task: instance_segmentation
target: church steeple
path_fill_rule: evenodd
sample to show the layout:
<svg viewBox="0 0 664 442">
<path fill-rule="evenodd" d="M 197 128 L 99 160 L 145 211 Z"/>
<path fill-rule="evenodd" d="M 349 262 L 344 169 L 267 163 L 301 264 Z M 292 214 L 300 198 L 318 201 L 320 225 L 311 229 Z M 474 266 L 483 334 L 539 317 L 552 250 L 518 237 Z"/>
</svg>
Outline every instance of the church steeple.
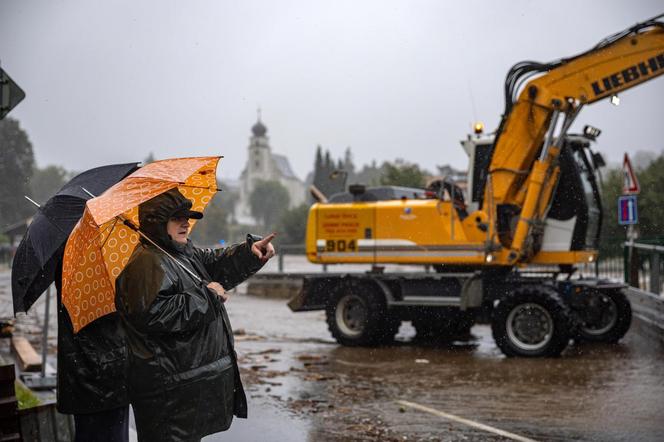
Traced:
<svg viewBox="0 0 664 442">
<path fill-rule="evenodd" d="M 267 128 L 261 121 L 261 108 L 257 109 L 257 121 L 251 128 L 252 134 L 249 145 L 249 155 L 247 167 L 247 173 L 250 180 L 261 179 L 271 179 L 271 165 L 272 161 L 268 137 L 266 136 Z"/>
<path fill-rule="evenodd" d="M 259 107 L 257 110 L 257 122 L 253 125 L 251 129 L 254 136 L 259 137 L 263 137 L 265 136 L 267 131 L 267 127 L 262 123 L 261 118 L 261 110 Z"/>
</svg>

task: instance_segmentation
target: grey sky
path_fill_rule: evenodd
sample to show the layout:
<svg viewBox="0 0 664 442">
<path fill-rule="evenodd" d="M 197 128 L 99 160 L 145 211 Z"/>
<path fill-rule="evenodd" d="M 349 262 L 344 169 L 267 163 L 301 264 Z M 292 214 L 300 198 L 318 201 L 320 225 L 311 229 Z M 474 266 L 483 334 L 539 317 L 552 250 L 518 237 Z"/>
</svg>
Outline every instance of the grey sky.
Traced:
<svg viewBox="0 0 664 442">
<path fill-rule="evenodd" d="M 339 157 L 351 145 L 356 164 L 404 158 L 433 170 L 436 163 L 466 167 L 466 158 L 458 142 L 470 129 L 474 119 L 482 120 L 491 131 L 498 125 L 503 106 L 503 83 L 508 67 L 521 60 L 547 61 L 584 51 L 604 37 L 664 11 L 662 1 L 399 1 L 69 1 L 0 0 L 0 63 L 28 95 L 12 113 L 29 133 L 39 165 L 58 164 L 75 171 L 111 162 L 142 160 L 151 150 L 157 158 L 222 154 L 220 177 L 238 177 L 244 164 L 250 129 L 260 105 L 274 151 L 288 156 L 297 175 L 302 178 L 312 168 L 316 144 L 321 144 Z M 663 150 L 661 131 L 664 78 L 659 78 L 623 94 L 619 108 L 602 101 L 584 110 L 576 124 L 590 123 L 603 129 L 601 148 L 611 161 L 619 161 L 625 150 Z"/>
</svg>

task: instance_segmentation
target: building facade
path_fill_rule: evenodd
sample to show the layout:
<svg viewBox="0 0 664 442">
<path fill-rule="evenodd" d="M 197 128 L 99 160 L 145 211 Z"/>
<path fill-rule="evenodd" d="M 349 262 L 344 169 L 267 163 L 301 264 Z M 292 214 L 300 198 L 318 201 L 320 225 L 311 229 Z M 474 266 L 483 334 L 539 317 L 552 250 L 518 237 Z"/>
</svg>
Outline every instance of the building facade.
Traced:
<svg viewBox="0 0 664 442">
<path fill-rule="evenodd" d="M 252 133 L 249 144 L 247 161 L 239 179 L 239 197 L 235 209 L 234 215 L 237 222 L 242 224 L 255 225 L 256 221 L 251 212 L 250 197 L 258 181 L 277 181 L 287 189 L 289 196 L 289 209 L 305 202 L 306 191 L 304 183 L 296 176 L 292 170 L 287 157 L 272 152 L 267 135 L 267 128 L 262 122 L 259 115 L 258 121 L 251 128 Z"/>
</svg>

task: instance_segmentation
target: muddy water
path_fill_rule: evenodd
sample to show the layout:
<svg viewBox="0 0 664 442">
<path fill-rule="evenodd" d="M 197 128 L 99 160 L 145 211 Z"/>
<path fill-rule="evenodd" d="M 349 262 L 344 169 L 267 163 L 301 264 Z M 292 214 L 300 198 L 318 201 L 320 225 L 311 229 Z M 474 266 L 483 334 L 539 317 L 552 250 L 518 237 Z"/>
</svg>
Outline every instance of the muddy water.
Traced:
<svg viewBox="0 0 664 442">
<path fill-rule="evenodd" d="M 236 420 L 230 432 L 205 439 L 246 441 L 277 440 L 301 441 L 352 440 L 504 440 L 501 436 L 400 405 L 396 400 L 406 400 L 532 439 L 607 441 L 661 440 L 664 432 L 664 349 L 653 346 L 632 329 L 618 346 L 572 345 L 560 359 L 506 359 L 492 342 L 489 326 L 474 326 L 475 339 L 443 346 L 413 344 L 414 330 L 407 322 L 402 325 L 396 345 L 374 349 L 341 347 L 332 342 L 321 312 L 291 314 L 284 302 L 238 295 L 228 305 L 234 329 L 244 329 L 238 344 L 250 406 L 250 420 Z"/>
</svg>

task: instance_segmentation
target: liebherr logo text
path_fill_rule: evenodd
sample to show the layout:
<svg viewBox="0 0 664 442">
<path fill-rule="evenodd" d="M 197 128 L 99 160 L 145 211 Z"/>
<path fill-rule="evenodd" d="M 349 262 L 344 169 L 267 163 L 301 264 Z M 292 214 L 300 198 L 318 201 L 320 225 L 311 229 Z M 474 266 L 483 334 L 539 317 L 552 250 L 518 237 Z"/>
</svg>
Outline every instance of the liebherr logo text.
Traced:
<svg viewBox="0 0 664 442">
<path fill-rule="evenodd" d="M 612 90 L 630 83 L 643 77 L 647 77 L 659 71 L 664 69 L 664 52 L 645 61 L 629 67 L 606 77 L 601 80 L 592 83 L 592 88 L 596 96 L 604 94 Z"/>
</svg>

